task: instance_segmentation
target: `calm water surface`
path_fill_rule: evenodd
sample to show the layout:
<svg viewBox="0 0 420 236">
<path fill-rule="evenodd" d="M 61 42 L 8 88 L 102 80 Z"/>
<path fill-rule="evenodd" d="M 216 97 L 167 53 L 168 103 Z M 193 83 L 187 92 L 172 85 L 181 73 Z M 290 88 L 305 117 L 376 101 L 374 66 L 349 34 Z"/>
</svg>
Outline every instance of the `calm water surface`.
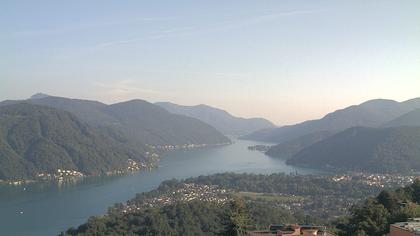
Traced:
<svg viewBox="0 0 420 236">
<path fill-rule="evenodd" d="M 88 178 L 77 184 L 61 186 L 54 184 L 37 184 L 26 186 L 0 186 L 0 235 L 15 236 L 37 235 L 41 236 L 56 235 L 70 227 L 79 225 L 87 220 L 89 216 L 104 214 L 109 206 L 119 202 L 124 202 L 134 197 L 136 193 L 152 190 L 165 180 L 175 178 L 180 179 L 223 172 L 274 173 L 280 172 L 291 173 L 297 172 L 301 174 L 318 172 L 314 170 L 298 168 L 286 165 L 284 161 L 270 158 L 257 151 L 248 151 L 246 146 L 264 143 L 232 139 L 235 143 L 227 146 L 215 147 L 184 151 L 177 151 L 169 153 L 163 158 L 158 169 L 148 172 L 140 172 L 124 176 L 101 178 Z"/>
</svg>

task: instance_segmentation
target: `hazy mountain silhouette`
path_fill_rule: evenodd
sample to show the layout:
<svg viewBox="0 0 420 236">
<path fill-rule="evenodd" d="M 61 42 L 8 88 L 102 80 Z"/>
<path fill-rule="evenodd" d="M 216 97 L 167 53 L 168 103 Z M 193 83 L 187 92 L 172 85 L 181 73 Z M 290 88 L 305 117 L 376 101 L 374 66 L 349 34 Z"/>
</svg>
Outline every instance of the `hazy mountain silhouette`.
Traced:
<svg viewBox="0 0 420 236">
<path fill-rule="evenodd" d="M 267 129 L 261 130 L 245 136 L 242 138 L 247 139 L 280 143 L 298 138 L 305 135 L 317 132 L 326 131 L 332 132 L 332 133 L 341 131 L 351 127 L 359 126 L 370 127 L 378 127 L 404 114 L 416 109 L 420 108 L 420 97 L 403 102 L 397 102 L 392 100 L 378 99 L 368 101 L 361 104 L 348 107 L 344 109 L 338 110 L 328 114 L 324 117 L 322 119 L 306 121 L 295 125 L 290 125 L 277 128 Z"/>
<path fill-rule="evenodd" d="M 97 127 L 106 127 L 117 130 L 122 132 L 130 138 L 146 144 L 155 145 L 161 145 L 200 144 L 218 144 L 230 142 L 229 140 L 213 127 L 199 120 L 185 116 L 173 114 L 158 106 L 143 100 L 135 100 L 108 105 L 95 101 L 48 96 L 48 97 L 27 100 L 35 104 L 53 107 L 71 112 L 84 121 Z"/>
<path fill-rule="evenodd" d="M 275 125 L 269 121 L 265 119 L 261 118 L 244 118 L 236 117 L 223 110 L 209 106 L 203 104 L 194 106 L 183 106 L 168 102 L 161 102 L 157 103 L 154 103 L 162 107 L 171 113 L 183 115 L 195 118 L 209 124 L 217 129 L 224 134 L 233 135 L 243 135 L 248 134 L 257 130 L 268 128 L 275 127 Z"/>
<path fill-rule="evenodd" d="M 417 109 L 403 115 L 383 125 L 385 127 L 407 126 L 420 126 L 420 109 Z"/>
<path fill-rule="evenodd" d="M 265 153 L 268 155 L 272 157 L 278 157 L 284 159 L 289 159 L 293 157 L 293 156 L 305 148 L 313 144 L 323 140 L 333 135 L 333 133 L 328 131 L 318 131 L 320 132 L 316 132 L 305 135 L 292 140 L 286 141 L 282 143 L 273 146 Z"/>
</svg>

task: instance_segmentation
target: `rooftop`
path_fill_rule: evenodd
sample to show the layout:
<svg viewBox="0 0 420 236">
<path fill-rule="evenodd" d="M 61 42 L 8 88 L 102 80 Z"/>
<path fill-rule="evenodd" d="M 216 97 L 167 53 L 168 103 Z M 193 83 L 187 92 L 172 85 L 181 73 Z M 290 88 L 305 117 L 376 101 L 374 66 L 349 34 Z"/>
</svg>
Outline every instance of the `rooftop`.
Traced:
<svg viewBox="0 0 420 236">
<path fill-rule="evenodd" d="M 420 218 L 413 218 L 406 222 L 399 222 L 391 225 L 391 226 L 406 230 L 410 232 L 412 232 L 416 234 L 420 235 Z"/>
</svg>

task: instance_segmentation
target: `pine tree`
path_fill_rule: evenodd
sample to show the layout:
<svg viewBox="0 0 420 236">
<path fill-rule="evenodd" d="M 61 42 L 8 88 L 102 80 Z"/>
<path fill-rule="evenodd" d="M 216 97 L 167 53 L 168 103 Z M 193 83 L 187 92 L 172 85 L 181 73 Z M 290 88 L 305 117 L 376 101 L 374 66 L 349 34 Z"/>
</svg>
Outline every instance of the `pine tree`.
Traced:
<svg viewBox="0 0 420 236">
<path fill-rule="evenodd" d="M 249 216 L 249 212 L 248 211 L 245 203 L 242 199 L 238 197 L 234 199 L 228 204 L 230 204 L 226 218 L 224 224 L 225 228 L 221 235 L 237 236 L 241 236 L 248 235 L 248 231 L 252 228 L 252 222 Z"/>
</svg>

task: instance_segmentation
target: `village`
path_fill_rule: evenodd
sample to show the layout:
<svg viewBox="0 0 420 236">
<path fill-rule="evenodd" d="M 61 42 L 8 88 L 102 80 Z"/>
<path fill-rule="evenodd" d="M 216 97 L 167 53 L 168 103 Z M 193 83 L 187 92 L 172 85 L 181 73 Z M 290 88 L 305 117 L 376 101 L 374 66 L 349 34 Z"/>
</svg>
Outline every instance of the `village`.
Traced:
<svg viewBox="0 0 420 236">
<path fill-rule="evenodd" d="M 367 185 L 372 186 L 383 188 L 389 188 L 405 186 L 413 183 L 415 179 L 420 178 L 420 176 L 410 175 L 385 174 L 378 174 L 358 172 L 354 172 L 350 173 L 342 174 L 338 175 L 334 175 L 331 179 L 335 182 L 350 181 L 357 181 L 363 183 Z"/>
<path fill-rule="evenodd" d="M 143 208 L 161 206 L 165 205 L 169 205 L 180 202 L 187 202 L 195 200 L 206 202 L 212 202 L 220 204 L 227 202 L 232 191 L 220 188 L 216 186 L 212 185 L 202 185 L 191 183 L 184 183 L 181 187 L 156 196 L 150 198 L 146 198 L 139 202 L 131 202 L 124 206 L 120 211 L 123 213 L 135 212 Z"/>
<path fill-rule="evenodd" d="M 14 180 L 4 181 L 0 180 L 0 184 L 4 183 L 10 185 L 22 185 L 36 182 L 41 181 L 49 181 L 54 180 L 58 181 L 58 183 L 69 180 L 71 181 L 78 180 L 89 175 L 83 173 L 79 171 L 70 169 L 59 168 L 53 173 L 49 173 L 45 172 L 36 174 L 35 178 L 32 180 Z M 132 159 L 127 159 L 126 166 L 124 169 L 111 170 L 105 173 L 106 176 L 119 175 L 128 173 L 132 172 L 143 171 L 150 171 L 158 166 L 157 164 L 159 160 L 159 155 L 155 153 L 146 152 L 145 154 L 148 158 L 148 162 L 136 161 Z"/>
</svg>

